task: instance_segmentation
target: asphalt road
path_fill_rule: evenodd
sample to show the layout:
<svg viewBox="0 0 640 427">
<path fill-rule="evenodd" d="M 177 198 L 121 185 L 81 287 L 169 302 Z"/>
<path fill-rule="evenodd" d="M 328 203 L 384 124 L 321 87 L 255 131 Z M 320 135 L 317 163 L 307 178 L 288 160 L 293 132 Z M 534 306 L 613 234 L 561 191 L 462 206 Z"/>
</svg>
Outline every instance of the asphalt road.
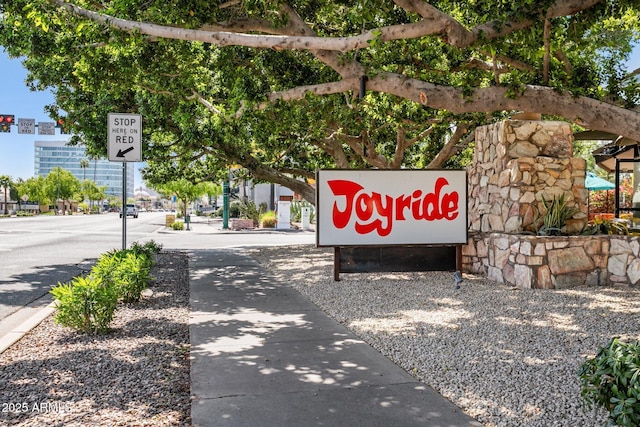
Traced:
<svg viewBox="0 0 640 427">
<path fill-rule="evenodd" d="M 40 298 L 59 282 L 64 282 L 90 268 L 91 262 L 106 251 L 122 248 L 122 221 L 117 213 L 97 215 L 45 216 L 0 219 L 0 320 L 24 306 Z M 250 232 L 222 232 L 220 222 L 194 218 L 189 231 L 171 231 L 165 227 L 165 213 L 153 212 L 142 212 L 137 219 L 128 217 L 126 239 L 127 247 L 134 241 L 144 242 L 152 239 L 168 250 L 185 250 L 240 246 L 279 245 L 313 243 L 316 237 L 310 232 L 276 232 L 272 233 Z"/>
</svg>

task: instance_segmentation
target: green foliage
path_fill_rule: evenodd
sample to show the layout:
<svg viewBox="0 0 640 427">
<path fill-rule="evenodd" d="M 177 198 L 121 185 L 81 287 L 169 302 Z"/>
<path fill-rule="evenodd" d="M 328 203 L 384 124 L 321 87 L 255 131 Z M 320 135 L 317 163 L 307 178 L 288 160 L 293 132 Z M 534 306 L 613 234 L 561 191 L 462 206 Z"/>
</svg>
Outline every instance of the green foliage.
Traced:
<svg viewBox="0 0 640 427">
<path fill-rule="evenodd" d="M 6 175 L 2 175 L 1 177 L 0 175 L 0 187 L 2 187 L 4 192 L 3 199 L 4 200 L 9 200 L 9 192 L 13 185 L 14 185 L 12 180 L 10 176 Z M 4 215 L 8 215 L 8 203 L 3 203 L 4 205 Z"/>
<path fill-rule="evenodd" d="M 562 230 L 565 225 L 567 220 L 572 218 L 579 210 L 574 206 L 570 206 L 565 200 L 564 192 L 561 196 L 556 199 L 555 196 L 552 201 L 547 201 L 543 195 L 542 198 L 543 205 L 546 211 L 543 217 L 543 224 L 538 230 L 538 235 L 558 235 L 562 234 Z"/>
<path fill-rule="evenodd" d="M 84 333 L 94 334 L 107 332 L 116 308 L 118 297 L 117 291 L 107 284 L 103 283 L 101 279 L 90 275 L 86 277 L 77 277 L 67 284 L 60 283 L 50 291 L 57 301 L 57 309 L 54 319 L 56 323 L 79 330 Z"/>
<path fill-rule="evenodd" d="M 186 207 L 200 196 L 214 194 L 217 187 L 209 182 L 203 182 L 195 183 L 185 178 L 174 179 L 169 181 L 151 182 L 152 187 L 168 198 L 175 195 L 177 199 L 181 201 L 183 208 L 181 212 L 178 212 L 178 217 L 183 217 L 186 213 Z"/>
<path fill-rule="evenodd" d="M 118 268 L 114 272 L 112 279 L 117 290 L 119 298 L 125 303 L 134 303 L 140 300 L 142 292 L 146 287 L 150 279 L 149 272 L 149 262 L 147 257 L 138 255 L 134 253 L 128 253 L 123 259 L 119 260 Z"/>
<path fill-rule="evenodd" d="M 12 57 L 24 58 L 29 72 L 26 83 L 33 89 L 53 88 L 56 100 L 47 110 L 55 120 L 65 111 L 65 121 L 74 133 L 72 144 L 85 143 L 89 154 L 106 155 L 106 114 L 116 110 L 143 114 L 144 178 L 157 185 L 183 178 L 192 183 L 221 180 L 233 164 L 241 164 L 259 181 L 301 185 L 297 192 L 313 204 L 313 188 L 306 181 L 318 168 L 424 168 L 445 145 L 453 127 L 469 123 L 469 134 L 476 126 L 497 120 L 506 114 L 502 109 L 521 110 L 532 104 L 519 101 L 525 87 L 542 86 L 589 97 L 603 109 L 616 105 L 631 110 L 640 102 L 640 86 L 623 68 L 639 35 L 638 3 L 631 0 L 601 2 L 565 16 L 550 16 L 550 32 L 544 33 L 545 15 L 558 9 L 554 0 L 475 0 L 468 2 L 432 1 L 427 5 L 440 17 L 429 34 L 415 35 L 423 19 L 411 5 L 373 0 L 346 2 L 293 2 L 261 1 L 221 2 L 190 1 L 186 3 L 112 0 L 76 2 L 77 6 L 139 24 L 149 23 L 174 32 L 176 39 L 144 36 L 144 29 L 125 30 L 112 28 L 113 18 L 102 24 L 44 0 L 0 0 L 0 43 Z M 181 30 L 225 27 L 232 32 L 281 35 L 282 44 L 254 48 L 179 39 Z M 302 28 L 336 44 L 334 49 L 290 49 L 286 45 L 288 35 L 297 39 Z M 354 84 L 344 84 L 346 76 L 368 76 L 371 82 L 363 99 L 356 99 Z M 469 152 L 462 143 L 444 167 L 459 167 L 469 160 Z M 477 99 L 467 107 L 463 101 L 492 86 L 505 92 L 508 100 L 494 93 L 492 98 Z M 372 34 L 367 46 L 344 48 L 340 39 Z M 410 29 L 405 40 L 389 34 L 403 26 Z M 555 113 L 574 120 L 574 107 Z M 551 111 L 552 102 L 542 98 L 537 104 Z M 414 99 L 423 88 L 428 93 L 425 101 Z M 545 42 L 553 55 L 545 63 Z M 615 128 L 615 121 L 594 120 Z M 444 98 L 450 101 L 444 107 L 435 102 Z M 399 77 L 406 85 L 385 77 Z"/>
<path fill-rule="evenodd" d="M 579 372 L 579 376 L 582 384 L 581 395 L 589 408 L 596 406 L 606 409 L 609 413 L 609 419 L 614 425 L 629 427 L 639 426 L 640 419 L 640 342 L 625 343 L 616 337 L 611 340 L 607 346 L 600 348 L 595 357 L 584 362 Z"/>
<path fill-rule="evenodd" d="M 162 244 L 157 244 L 154 240 L 150 240 L 142 244 L 136 241 L 131 244 L 130 248 L 134 253 L 143 255 L 147 256 L 151 261 L 155 255 L 161 252 L 162 248 Z"/>
<path fill-rule="evenodd" d="M 153 262 L 153 258 L 144 251 L 137 251 L 133 249 L 113 251 L 102 255 L 98 260 L 91 273 L 98 278 L 104 283 L 116 290 L 119 300 L 125 303 L 134 303 L 139 301 L 142 292 L 146 287 L 150 279 L 149 274 L 149 270 Z"/>
<path fill-rule="evenodd" d="M 60 283 L 49 292 L 56 298 L 57 306 L 55 321 L 64 326 L 73 328 L 85 333 L 102 333 L 107 332 L 118 302 L 129 303 L 139 302 L 142 293 L 150 280 L 149 272 L 155 256 L 162 248 L 152 240 L 144 244 L 134 243 L 130 249 L 110 251 L 100 256 L 87 277 L 75 277 L 71 282 L 64 284 Z"/>
<path fill-rule="evenodd" d="M 80 188 L 80 182 L 71 172 L 60 167 L 54 167 L 49 173 L 44 180 L 46 197 L 50 200 L 55 200 L 60 199 L 65 201 L 72 200 L 78 192 Z"/>
<path fill-rule="evenodd" d="M 81 200 L 87 199 L 91 201 L 98 201 L 106 199 L 106 186 L 98 186 L 95 181 L 88 179 L 84 179 L 80 184 L 79 193 Z"/>
<path fill-rule="evenodd" d="M 313 223 L 315 218 L 315 210 L 311 204 L 307 201 L 293 201 L 291 204 L 291 222 L 301 222 L 302 218 L 302 208 L 306 207 L 310 208 L 310 222 Z"/>
<path fill-rule="evenodd" d="M 229 203 L 229 218 L 240 218 L 242 203 L 242 202 L 238 200 L 235 200 Z"/>
<path fill-rule="evenodd" d="M 174 230 L 179 231 L 184 230 L 184 222 L 182 221 L 176 221 L 171 224 L 171 228 Z"/>
<path fill-rule="evenodd" d="M 260 218 L 260 226 L 263 228 L 275 228 L 277 222 L 277 218 L 275 212 L 273 211 L 268 211 L 264 213 L 263 213 Z"/>
<path fill-rule="evenodd" d="M 615 235 L 630 235 L 629 230 L 625 222 L 614 219 L 608 219 L 596 216 L 593 220 L 589 222 L 583 234 L 588 235 L 602 234 Z"/>
<path fill-rule="evenodd" d="M 241 202 L 239 209 L 239 217 L 245 219 L 249 219 L 253 220 L 254 226 L 258 226 L 260 222 L 260 217 L 261 213 L 257 206 L 256 206 L 255 202 L 250 200 L 251 201 Z"/>
<path fill-rule="evenodd" d="M 41 205 L 49 205 L 52 199 L 47 196 L 46 183 L 45 177 L 41 176 L 28 178 L 24 183 L 23 182 L 20 186 L 19 192 L 24 195 L 27 195 L 29 200 L 33 201 L 37 201 Z"/>
</svg>

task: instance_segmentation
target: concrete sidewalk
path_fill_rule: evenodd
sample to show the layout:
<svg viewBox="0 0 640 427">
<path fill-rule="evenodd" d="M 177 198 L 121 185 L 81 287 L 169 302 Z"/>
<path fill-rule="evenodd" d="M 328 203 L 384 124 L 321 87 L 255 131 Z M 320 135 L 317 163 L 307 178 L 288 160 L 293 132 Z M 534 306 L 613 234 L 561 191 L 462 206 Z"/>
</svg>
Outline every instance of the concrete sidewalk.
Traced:
<svg viewBox="0 0 640 427">
<path fill-rule="evenodd" d="M 253 427 L 316 426 L 420 426 L 425 427 L 482 426 L 457 407 L 427 386 L 415 379 L 331 318 L 288 285 L 271 277 L 240 249 L 194 250 L 190 266 L 190 310 L 192 424 L 196 426 L 249 426 Z"/>
</svg>

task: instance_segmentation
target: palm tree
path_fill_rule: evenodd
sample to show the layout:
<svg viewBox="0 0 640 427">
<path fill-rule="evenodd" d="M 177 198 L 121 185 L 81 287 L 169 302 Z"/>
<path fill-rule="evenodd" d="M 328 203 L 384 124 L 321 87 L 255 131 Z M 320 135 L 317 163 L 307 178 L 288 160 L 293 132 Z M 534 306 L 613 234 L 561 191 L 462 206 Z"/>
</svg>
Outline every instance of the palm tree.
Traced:
<svg viewBox="0 0 640 427">
<path fill-rule="evenodd" d="M 86 178 L 86 168 L 88 168 L 90 164 L 88 159 L 83 159 L 81 160 L 80 161 L 80 167 L 82 168 L 83 172 L 83 182 Z"/>
<path fill-rule="evenodd" d="M 3 187 L 4 191 L 4 214 L 8 216 L 8 193 L 10 189 L 13 184 L 11 177 L 7 175 L 4 175 L 0 176 L 0 186 Z"/>
</svg>

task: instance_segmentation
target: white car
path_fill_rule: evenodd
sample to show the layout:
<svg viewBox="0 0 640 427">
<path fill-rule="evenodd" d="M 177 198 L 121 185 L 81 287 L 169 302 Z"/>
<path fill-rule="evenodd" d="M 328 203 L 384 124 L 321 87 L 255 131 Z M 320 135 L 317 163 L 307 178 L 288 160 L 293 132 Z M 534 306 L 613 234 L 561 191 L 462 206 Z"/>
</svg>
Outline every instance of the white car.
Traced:
<svg viewBox="0 0 640 427">
<path fill-rule="evenodd" d="M 127 204 L 126 207 L 126 215 L 129 216 L 133 216 L 133 218 L 138 218 L 138 208 L 133 204 Z M 122 218 L 122 209 L 120 212 L 120 218 Z"/>
</svg>

